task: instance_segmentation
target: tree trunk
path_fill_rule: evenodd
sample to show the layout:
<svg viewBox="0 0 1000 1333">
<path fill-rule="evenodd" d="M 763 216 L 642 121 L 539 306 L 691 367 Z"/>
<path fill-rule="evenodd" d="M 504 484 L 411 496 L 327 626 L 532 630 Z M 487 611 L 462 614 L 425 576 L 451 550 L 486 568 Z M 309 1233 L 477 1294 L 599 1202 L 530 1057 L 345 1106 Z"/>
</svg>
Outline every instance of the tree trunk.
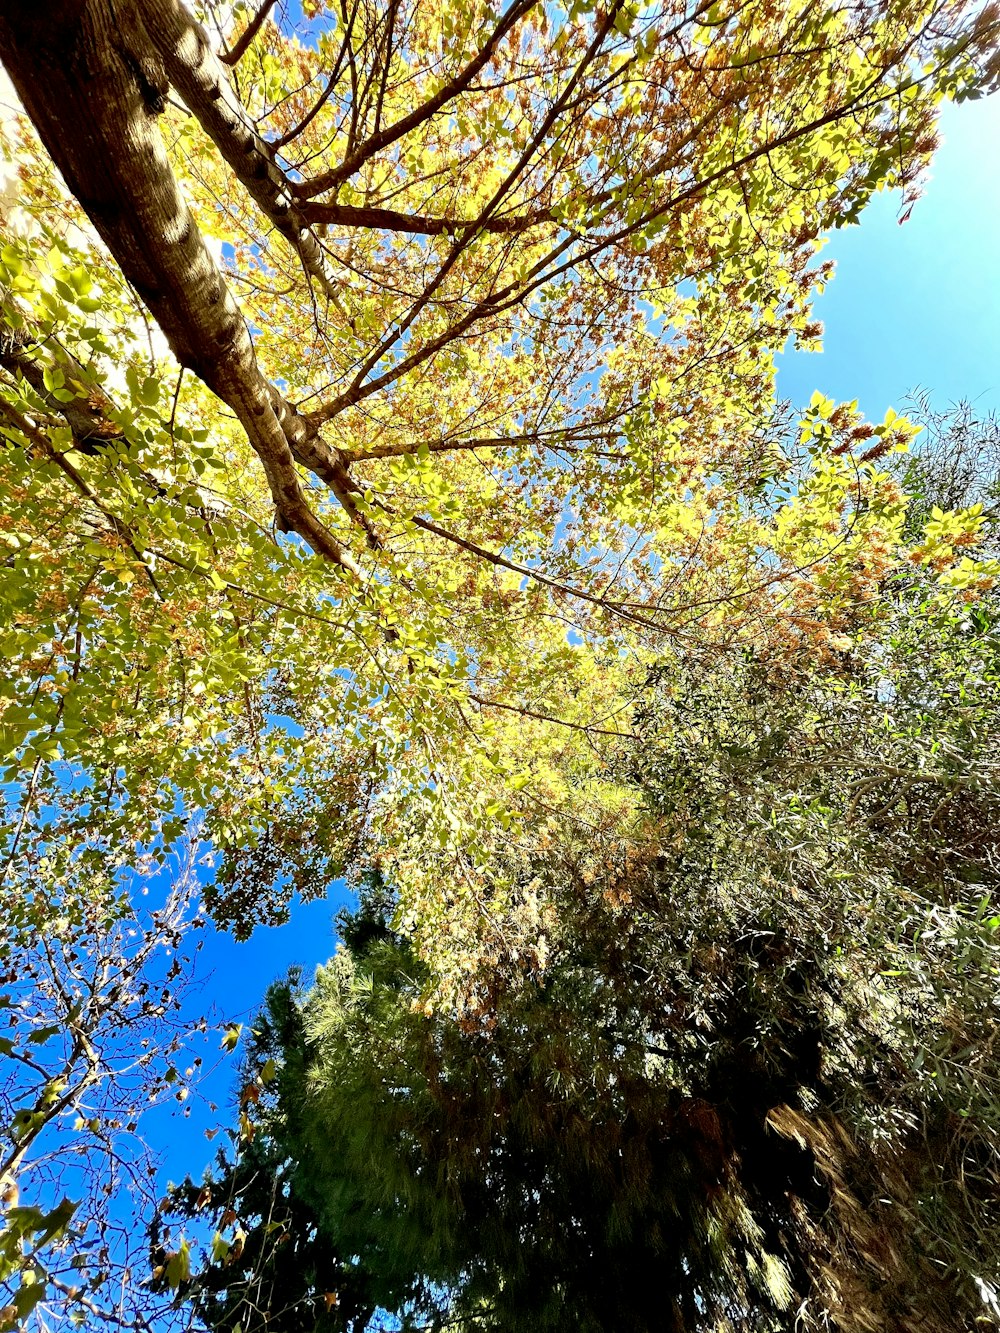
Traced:
<svg viewBox="0 0 1000 1333">
<path fill-rule="evenodd" d="M 207 33 L 179 0 L 148 0 L 143 7 L 143 20 L 150 42 L 159 53 L 168 79 L 263 213 L 298 254 L 307 274 L 316 279 L 327 296 L 338 301 L 338 284 L 317 241 L 292 194 L 291 184 L 274 161 L 271 149 L 251 125 L 230 82 L 227 70 L 213 53 Z"/>
<path fill-rule="evenodd" d="M 196 225 L 174 177 L 157 124 L 167 86 L 162 60 L 149 42 L 135 4 L 114 4 L 112 0 L 61 0 L 45 5 L 20 2 L 0 10 L 0 56 L 31 120 L 71 190 L 164 333 L 175 356 L 234 411 L 262 462 L 280 519 L 326 558 L 356 572 L 355 562 L 309 508 L 279 416 L 295 415 L 261 373 L 242 314 Z"/>
</svg>

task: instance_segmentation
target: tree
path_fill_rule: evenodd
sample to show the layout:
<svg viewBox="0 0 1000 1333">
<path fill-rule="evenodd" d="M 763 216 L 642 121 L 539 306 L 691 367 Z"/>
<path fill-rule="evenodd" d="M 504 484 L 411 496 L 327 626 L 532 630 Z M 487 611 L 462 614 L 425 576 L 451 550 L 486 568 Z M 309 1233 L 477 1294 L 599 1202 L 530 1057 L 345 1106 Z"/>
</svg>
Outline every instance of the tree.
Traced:
<svg viewBox="0 0 1000 1333">
<path fill-rule="evenodd" d="M 935 409 L 931 396 L 924 391 L 912 395 L 915 420 L 920 422 L 924 432 L 906 453 L 895 460 L 901 484 L 909 498 L 906 536 L 918 541 L 934 509 L 949 511 L 982 504 L 989 520 L 982 543 L 990 554 L 994 553 L 996 540 L 996 508 L 1000 493 L 1000 423 L 994 413 L 980 413 L 970 402 L 960 402 L 946 412 Z"/>
<path fill-rule="evenodd" d="M 825 270 L 810 268 L 820 231 L 854 219 L 874 189 L 897 184 L 912 194 L 933 146 L 934 105 L 990 86 L 995 15 L 972 6 L 676 7 L 389 4 L 308 5 L 298 31 L 283 9 L 267 9 L 217 56 L 205 30 L 181 4 L 66 0 L 42 10 L 13 5 L 0 19 L 0 54 L 45 149 L 24 125 L 14 131 L 19 219 L 3 252 L 2 418 L 6 545 L 4 736 L 27 801 L 37 804 L 54 763 L 80 764 L 107 827 L 164 855 L 183 811 L 200 810 L 224 857 L 209 905 L 238 934 L 285 915 L 290 890 L 315 894 L 355 859 L 371 830 L 402 850 L 394 879 L 413 918 L 460 954 L 468 921 L 443 930 L 433 884 L 406 846 L 441 844 L 483 863 L 497 830 L 541 798 L 567 808 L 601 731 L 628 729 L 630 700 L 669 640 L 811 639 L 823 650 L 860 591 L 900 554 L 895 492 L 874 464 L 909 432 L 890 420 L 874 441 L 845 408 L 814 412 L 814 461 L 801 468 L 773 400 L 773 354 L 789 337 L 815 338 L 807 306 Z M 538 762 L 529 765 L 510 711 L 557 720 L 536 729 Z"/>
<path fill-rule="evenodd" d="M 946 602 L 929 575 L 893 579 L 884 595 L 892 607 L 879 644 L 846 652 L 839 668 L 807 674 L 755 658 L 668 662 L 651 677 L 640 711 L 639 739 L 621 743 L 621 774 L 644 794 L 644 836 L 627 842 L 544 817 L 494 862 L 495 875 L 515 884 L 537 948 L 519 976 L 489 968 L 470 976 L 462 1010 L 425 1009 L 427 971 L 393 927 L 394 905 L 377 874 L 342 927 L 344 946 L 307 992 L 285 985 L 272 991 L 245 1069 L 245 1119 L 207 1186 L 188 1183 L 172 1198 L 178 1226 L 203 1188 L 243 1241 L 238 1258 L 202 1255 L 187 1293 L 211 1327 L 265 1328 L 278 1300 L 296 1328 L 359 1331 L 380 1303 L 414 1327 L 581 1330 L 740 1329 L 939 1330 L 997 1324 L 1000 1127 L 993 1037 L 1000 955 L 997 741 L 1000 695 L 996 597 Z"/>
<path fill-rule="evenodd" d="M 181 1002 L 190 983 L 196 930 L 205 923 L 191 908 L 198 886 L 192 863 L 178 865 L 170 887 L 138 865 L 131 867 L 132 903 L 124 889 L 122 867 L 106 855 L 97 836 L 81 844 L 49 839 L 50 826 L 22 830 L 25 846 L 16 875 L 7 876 L 3 942 L 0 946 L 0 1267 L 0 1328 L 9 1330 L 70 1324 L 137 1330 L 189 1325 L 189 1315 L 144 1291 L 145 1233 L 158 1205 L 156 1157 L 146 1142 L 145 1117 L 156 1107 L 186 1100 L 200 1070 L 206 1021 L 185 1017 Z M 143 887 L 152 896 L 146 911 L 138 907 Z"/>
<path fill-rule="evenodd" d="M 342 1170 L 334 1155 L 327 1159 L 316 1191 L 309 1187 L 307 1129 L 293 1108 L 295 1086 L 302 1087 L 311 1063 L 294 985 L 275 986 L 269 993 L 266 1011 L 255 1022 L 239 1096 L 239 1123 L 231 1133 L 232 1161 L 220 1150 L 218 1173 L 202 1182 L 187 1181 L 172 1190 L 150 1238 L 156 1254 L 190 1241 L 191 1273 L 180 1289 L 197 1319 L 210 1328 L 241 1325 L 249 1331 L 278 1323 L 288 1331 L 366 1329 L 378 1309 L 400 1310 L 405 1327 L 416 1327 L 443 1305 L 442 1283 L 454 1278 L 454 1259 L 440 1252 L 437 1226 L 450 1209 L 438 1200 L 419 1215 L 396 1206 L 381 1190 L 369 1191 L 351 1169 Z M 291 1112 L 279 1137 L 265 1130 L 259 1113 L 275 1099 L 280 1083 L 282 1104 Z M 198 1235 L 213 1262 L 198 1267 Z M 359 1147 L 371 1128 L 364 1118 L 356 1120 Z M 322 1219 L 338 1219 L 333 1231 Z M 381 921 L 380 933 L 391 934 Z"/>
</svg>

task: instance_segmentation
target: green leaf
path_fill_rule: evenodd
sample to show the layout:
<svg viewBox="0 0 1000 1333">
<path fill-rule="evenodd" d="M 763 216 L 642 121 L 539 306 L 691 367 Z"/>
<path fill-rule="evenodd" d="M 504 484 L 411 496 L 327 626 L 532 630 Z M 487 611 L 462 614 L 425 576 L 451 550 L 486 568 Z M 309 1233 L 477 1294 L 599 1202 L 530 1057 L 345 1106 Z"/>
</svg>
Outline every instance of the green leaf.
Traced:
<svg viewBox="0 0 1000 1333">
<path fill-rule="evenodd" d="M 234 1051 L 238 1045 L 243 1027 L 243 1024 L 237 1024 L 228 1028 L 225 1032 L 219 1048 L 229 1052 Z"/>
<path fill-rule="evenodd" d="M 81 265 L 68 272 L 67 277 L 72 286 L 79 296 L 86 297 L 93 287 L 93 283 L 86 269 Z"/>
<path fill-rule="evenodd" d="M 34 1270 L 28 1270 L 23 1276 L 21 1287 L 14 1294 L 13 1302 L 16 1308 L 19 1318 L 26 1319 L 46 1296 L 47 1288 L 45 1282 L 40 1280 L 27 1281 L 29 1273 L 33 1274 Z"/>
<path fill-rule="evenodd" d="M 169 1256 L 166 1265 L 166 1279 L 171 1289 L 176 1289 L 184 1282 L 188 1281 L 191 1273 L 189 1244 L 186 1240 L 181 1240 L 179 1250 Z"/>
<path fill-rule="evenodd" d="M 31 1043 L 40 1045 L 43 1044 L 59 1033 L 61 1030 L 57 1025 L 51 1025 L 36 1029 L 29 1034 L 28 1039 Z"/>
</svg>

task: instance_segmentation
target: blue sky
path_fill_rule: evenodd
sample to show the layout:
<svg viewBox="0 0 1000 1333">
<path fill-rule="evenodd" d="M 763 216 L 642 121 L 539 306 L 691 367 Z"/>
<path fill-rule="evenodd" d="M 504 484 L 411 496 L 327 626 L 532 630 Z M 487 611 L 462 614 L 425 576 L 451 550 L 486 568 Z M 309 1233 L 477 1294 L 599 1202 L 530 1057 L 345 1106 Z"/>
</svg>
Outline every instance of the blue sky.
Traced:
<svg viewBox="0 0 1000 1333">
<path fill-rule="evenodd" d="M 925 195 L 905 225 L 898 225 L 899 195 L 878 195 L 858 224 L 833 235 L 822 254 L 837 261 L 837 274 L 816 307 L 826 327 L 822 354 L 789 353 L 780 360 L 778 392 L 802 406 L 816 389 L 839 400 L 857 398 L 863 411 L 877 419 L 919 387 L 930 391 L 937 408 L 966 397 L 986 411 L 1000 406 L 1000 98 L 946 108 L 942 129 L 944 141 Z M 200 971 L 206 984 L 195 1002 L 214 1001 L 228 1018 L 248 1019 L 257 1008 L 267 985 L 297 963 L 307 978 L 336 948 L 332 917 L 348 898 L 343 885 L 336 885 L 327 900 L 296 906 L 288 926 L 257 930 L 249 943 L 239 944 L 226 935 L 212 934 L 204 946 Z M 179 1179 L 188 1169 L 197 1175 L 216 1149 L 204 1140 L 203 1130 L 219 1121 L 198 1098 L 191 1099 L 189 1116 L 159 1114 L 146 1125 L 151 1141 L 165 1154 L 164 1178 Z M 203 1091 L 226 1107 L 233 1093 L 227 1062 Z"/>
<path fill-rule="evenodd" d="M 806 403 L 815 388 L 838 400 L 855 399 L 867 414 L 880 420 L 889 406 L 898 407 L 905 394 L 919 387 L 930 391 L 938 408 L 965 397 L 987 408 L 1000 408 L 1000 96 L 945 108 L 942 127 L 943 140 L 926 193 L 905 225 L 898 224 L 899 193 L 877 195 L 857 225 L 834 233 L 821 254 L 837 261 L 837 275 L 817 304 L 817 314 L 826 324 L 823 353 L 786 355 L 779 366 L 779 391 L 798 405 Z"/>
</svg>

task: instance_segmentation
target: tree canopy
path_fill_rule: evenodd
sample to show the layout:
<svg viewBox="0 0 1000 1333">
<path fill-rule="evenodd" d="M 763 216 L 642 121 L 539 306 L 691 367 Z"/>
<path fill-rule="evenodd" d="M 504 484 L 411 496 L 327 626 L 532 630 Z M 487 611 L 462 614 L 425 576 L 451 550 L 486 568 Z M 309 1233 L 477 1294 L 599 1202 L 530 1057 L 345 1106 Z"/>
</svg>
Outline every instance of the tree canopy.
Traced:
<svg viewBox="0 0 1000 1333">
<path fill-rule="evenodd" d="M 628 839 L 543 812 L 490 865 L 517 893 L 537 947 L 523 970 L 480 968 L 462 1016 L 426 1006 L 428 969 L 395 926 L 399 904 L 379 865 L 368 873 L 357 909 L 340 915 L 341 949 L 308 988 L 296 977 L 271 989 L 243 1059 L 238 1119 L 213 1170 L 174 1189 L 154 1239 L 165 1256 L 183 1226 L 207 1227 L 212 1237 L 180 1287 L 209 1328 L 362 1330 L 387 1311 L 406 1328 L 599 1330 L 944 1330 L 994 1324 L 997 1311 L 1000 1105 L 994 1045 L 1000 959 L 997 739 L 1000 699 L 996 593 L 944 601 L 932 574 L 915 563 L 886 582 L 880 632 L 817 670 L 745 653 L 708 661 L 675 653 L 650 675 L 636 710 L 636 731 L 614 750 L 618 780 L 638 792 L 644 820 Z M 991 505 L 980 540 L 986 555 L 997 548 L 997 427 L 962 408 L 944 418 L 924 407 L 930 438 L 894 465 L 908 492 L 913 533 L 925 532 L 942 499 L 966 509 Z"/>
<path fill-rule="evenodd" d="M 643 700 L 639 739 L 621 746 L 622 777 L 644 793 L 646 839 L 626 845 L 547 820 L 508 854 L 508 868 L 546 940 L 546 960 L 519 978 L 483 973 L 477 1018 L 424 1012 L 425 969 L 391 924 L 394 904 L 378 871 L 341 927 L 344 944 L 310 989 L 276 986 L 245 1058 L 240 1122 L 212 1175 L 174 1191 L 170 1225 L 211 1215 L 218 1231 L 186 1291 L 211 1328 L 363 1330 L 380 1307 L 414 1328 L 598 1330 L 944 1330 L 992 1322 L 1000 1280 L 997 1064 L 992 1050 L 998 999 L 998 795 L 994 754 L 1000 711 L 995 598 L 975 620 L 922 605 L 909 588 L 878 652 L 853 661 L 851 674 L 798 678 L 795 690 L 757 661 L 657 672 Z"/>
<path fill-rule="evenodd" d="M 981 96 L 998 82 L 996 6 L 956 0 L 743 0 L 635 5 L 622 0 L 333 0 L 187 7 L 178 0 L 56 0 L 0 12 L 0 59 L 12 86 L 0 120 L 0 563 L 3 963 L 11 990 L 0 1260 L 10 1328 L 61 1292 L 64 1314 L 131 1328 L 271 1307 L 264 1290 L 292 1283 L 285 1319 L 358 1327 L 376 1309 L 511 1328 L 608 1325 L 610 1302 L 637 1327 L 791 1317 L 874 1329 L 897 1292 L 902 1327 L 941 1328 L 993 1281 L 994 1085 L 980 1027 L 992 1021 L 995 845 L 995 437 L 967 416 L 907 454 L 919 425 L 891 411 L 878 423 L 818 392 L 800 413 L 776 398 L 775 355 L 819 344 L 811 303 L 831 274 L 818 255 L 825 232 L 856 220 L 875 191 L 900 189 L 904 216 L 921 191 L 942 100 Z M 306 997 L 278 991 L 248 1066 L 226 1187 L 241 1203 L 200 1270 L 169 1217 L 155 1223 L 151 1287 L 86 1229 L 103 1226 L 100 1180 L 78 1200 L 42 1202 L 95 1135 L 117 1172 L 139 1107 L 187 1092 L 171 991 L 186 977 L 190 923 L 175 901 L 142 911 L 142 887 L 161 895 L 180 854 L 216 923 L 242 939 L 346 874 L 392 886 L 343 925 L 348 946 Z M 880 1198 L 896 1220 L 940 1204 L 952 1230 L 906 1225 L 906 1245 L 886 1247 Z M 638 1273 L 665 1264 L 660 1315 L 642 1304 Z M 528 1296 L 536 1273 L 554 1278 L 549 1306 Z M 961 1220 L 950 1166 L 981 1221 Z M 263 1211 L 276 1179 L 288 1226 Z M 351 1088 L 362 1138 L 342 1137 Z M 202 1185 L 175 1204 L 207 1218 Z M 192 869 L 203 846 L 219 857 L 211 876 Z M 38 1196 L 15 1201 L 33 1161 Z M 105 1304 L 113 1263 L 124 1296 Z"/>
<path fill-rule="evenodd" d="M 588 740 L 575 761 L 559 728 L 628 729 L 630 698 L 666 642 L 732 643 L 741 636 L 819 652 L 856 621 L 871 586 L 899 553 L 899 496 L 875 464 L 910 431 L 892 418 L 872 431 L 849 408 L 818 402 L 804 447 L 775 406 L 773 355 L 792 336 L 809 344 L 817 236 L 856 215 L 875 188 L 915 189 L 934 145 L 933 110 L 943 96 L 976 94 L 991 78 L 992 11 L 946 6 L 586 6 L 324 5 L 210 38 L 225 16 L 207 8 L 204 28 L 180 3 L 119 6 L 76 0 L 40 11 L 18 6 L 0 22 L 0 53 L 30 120 L 6 122 L 18 196 L 4 262 L 3 411 L 7 562 L 3 735 L 17 774 L 42 791 L 57 757 L 87 773 L 83 819 L 103 821 L 118 843 L 170 844 L 182 809 L 203 811 L 225 861 L 209 896 L 215 916 L 241 933 L 284 914 L 289 892 L 316 893 L 353 858 L 367 829 L 453 852 L 456 878 L 475 878 L 478 846 L 519 810 L 518 786 L 561 804 L 553 775 L 593 764 Z M 437 936 L 431 871 L 401 857 L 400 890 Z M 529 766 L 512 738 L 536 714 L 553 717 Z"/>
</svg>

